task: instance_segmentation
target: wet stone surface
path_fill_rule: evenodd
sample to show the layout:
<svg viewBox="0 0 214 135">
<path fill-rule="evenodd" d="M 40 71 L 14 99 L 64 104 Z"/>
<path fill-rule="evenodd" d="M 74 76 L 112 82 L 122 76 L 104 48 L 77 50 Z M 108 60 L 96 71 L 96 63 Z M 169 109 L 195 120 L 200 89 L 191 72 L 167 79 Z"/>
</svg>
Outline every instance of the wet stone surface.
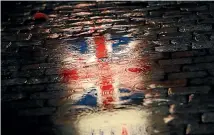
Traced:
<svg viewBox="0 0 214 135">
<path fill-rule="evenodd" d="M 2 67 L 1 71 L 2 97 L 2 134 L 43 135 L 195 135 L 214 134 L 213 126 L 214 122 L 214 94 L 213 90 L 214 82 L 213 74 L 214 62 L 213 50 L 214 44 L 213 13 L 213 3 L 208 2 L 89 2 L 2 2 L 1 43 Z"/>
</svg>

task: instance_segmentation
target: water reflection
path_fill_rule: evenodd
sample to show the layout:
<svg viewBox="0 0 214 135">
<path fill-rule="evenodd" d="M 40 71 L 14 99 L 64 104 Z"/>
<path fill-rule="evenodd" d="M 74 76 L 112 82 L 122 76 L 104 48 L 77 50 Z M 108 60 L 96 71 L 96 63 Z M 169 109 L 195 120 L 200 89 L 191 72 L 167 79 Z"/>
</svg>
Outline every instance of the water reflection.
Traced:
<svg viewBox="0 0 214 135">
<path fill-rule="evenodd" d="M 65 29 L 64 37 L 66 37 L 63 42 L 67 47 L 65 52 L 70 52 L 63 61 L 64 64 L 61 71 L 62 78 L 64 83 L 68 84 L 70 90 L 76 91 L 69 97 L 69 101 L 62 105 L 59 109 L 57 118 L 55 122 L 60 128 L 60 131 L 65 134 L 84 135 L 144 135 L 151 134 L 151 131 L 148 131 L 148 127 L 151 127 L 151 112 L 145 108 L 143 109 L 142 103 L 149 90 L 144 84 L 152 69 L 152 65 L 148 59 L 141 56 L 140 52 L 141 48 L 139 47 L 145 47 L 144 42 L 131 36 L 126 27 L 132 25 L 116 24 L 112 23 L 124 21 L 123 19 L 106 19 L 99 16 L 91 16 L 91 20 L 77 21 L 71 23 L 73 27 Z M 91 15 L 93 13 L 87 12 L 79 12 L 74 15 L 79 16 Z M 113 11 L 105 9 L 102 13 L 108 13 Z M 110 28 L 111 32 L 106 31 Z M 68 40 L 67 41 L 68 37 L 73 37 Z M 95 18 L 96 22 L 92 21 Z"/>
<path fill-rule="evenodd" d="M 79 89 L 80 91 L 74 93 L 69 101 L 62 110 L 60 116 L 67 118 L 69 124 L 65 131 L 71 132 L 68 128 L 71 126 L 74 128 L 72 132 L 76 132 L 72 134 L 114 134 L 118 135 L 139 134 L 146 134 L 146 128 L 149 124 L 147 117 L 148 117 L 149 113 L 141 110 L 133 105 L 141 104 L 145 96 L 144 92 L 146 89 L 141 89 L 137 91 L 132 88 L 138 83 L 143 83 L 143 74 L 147 74 L 151 71 L 151 66 L 149 62 L 133 53 L 131 53 L 140 42 L 134 39 L 134 38 L 123 35 L 113 35 L 108 34 L 100 36 L 96 36 L 72 42 L 68 49 L 71 52 L 69 57 L 64 60 L 65 65 L 62 71 L 63 81 L 69 84 L 70 89 Z M 87 112 L 87 110 L 97 110 L 95 109 L 101 110 L 96 112 L 86 114 L 78 117 L 82 113 L 79 112 Z M 122 106 L 123 105 L 132 105 L 132 108 L 129 107 L 125 109 L 114 109 Z M 63 128 L 65 128 L 65 123 L 61 121 L 60 123 L 64 125 Z M 76 117 L 75 121 L 70 119 L 75 116 Z M 73 113 L 70 112 L 68 108 L 70 108 Z"/>
<path fill-rule="evenodd" d="M 105 105 L 112 104 L 117 104 L 120 102 L 127 102 L 121 99 L 126 99 L 130 102 L 130 98 L 126 95 L 132 96 L 133 95 L 139 95 L 142 99 L 143 91 L 137 93 L 132 91 L 132 87 L 137 83 L 143 82 L 142 74 L 147 74 L 151 69 L 150 63 L 144 59 L 130 53 L 135 47 L 139 42 L 129 37 L 120 35 L 122 37 L 109 35 L 104 35 L 102 36 L 97 36 L 86 39 L 81 41 L 75 42 L 70 45 L 69 49 L 71 53 L 64 61 L 66 65 L 62 71 L 63 80 L 67 83 L 69 83 L 72 89 L 78 88 L 88 92 L 88 91 L 95 90 L 97 95 L 96 100 L 97 104 L 101 104 Z M 128 92 L 121 94 L 121 89 L 123 92 L 126 88 Z M 122 94 L 125 97 L 120 98 Z"/>
</svg>

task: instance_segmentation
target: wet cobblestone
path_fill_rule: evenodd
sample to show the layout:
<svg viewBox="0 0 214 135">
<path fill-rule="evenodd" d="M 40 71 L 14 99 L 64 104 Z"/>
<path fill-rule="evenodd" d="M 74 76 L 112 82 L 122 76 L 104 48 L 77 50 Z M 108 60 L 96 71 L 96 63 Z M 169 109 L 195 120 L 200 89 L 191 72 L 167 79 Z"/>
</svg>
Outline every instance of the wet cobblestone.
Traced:
<svg viewBox="0 0 214 135">
<path fill-rule="evenodd" d="M 76 135 L 85 135 L 81 132 L 93 134 L 109 134 L 104 132 L 127 135 L 127 134 L 148 135 L 177 135 L 214 134 L 214 108 L 213 104 L 214 100 L 213 88 L 214 84 L 214 62 L 214 51 L 213 47 L 214 31 L 213 27 L 214 13 L 213 2 L 118 2 L 41 2 L 2 2 L 1 43 L 2 66 L 1 70 L 3 127 L 3 134 L 59 135 L 63 132 Z M 106 121 L 110 122 L 107 129 L 100 126 L 105 125 Z M 126 120 L 133 122 L 130 128 Z M 85 124 L 94 130 L 89 131 Z M 121 126 L 116 121 L 124 122 Z M 38 10 L 40 13 L 35 14 Z"/>
</svg>

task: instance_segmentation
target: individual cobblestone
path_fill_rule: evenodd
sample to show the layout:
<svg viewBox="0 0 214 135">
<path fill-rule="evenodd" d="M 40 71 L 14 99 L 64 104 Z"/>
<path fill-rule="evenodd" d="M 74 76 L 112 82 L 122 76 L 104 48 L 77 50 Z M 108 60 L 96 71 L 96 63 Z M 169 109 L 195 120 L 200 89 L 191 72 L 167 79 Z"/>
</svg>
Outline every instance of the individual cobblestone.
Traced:
<svg viewBox="0 0 214 135">
<path fill-rule="evenodd" d="M 209 54 L 213 55 L 214 53 L 214 49 L 212 48 L 209 49 Z"/>
<path fill-rule="evenodd" d="M 16 79 L 12 79 L 2 80 L 2 84 L 3 86 L 8 85 L 17 85 L 26 84 L 27 83 L 27 79 L 23 78 L 14 78 Z"/>
<path fill-rule="evenodd" d="M 214 128 L 213 130 L 214 124 L 199 124 L 193 123 L 195 124 L 189 124 L 187 125 L 186 134 L 189 134 L 187 135 L 192 134 L 213 134 L 214 132 Z"/>
<path fill-rule="evenodd" d="M 194 14 L 193 14 L 189 16 L 181 16 L 178 20 L 178 22 L 182 23 L 185 22 L 190 23 L 188 22 L 194 21 L 198 19 L 198 16 Z"/>
<path fill-rule="evenodd" d="M 21 110 L 19 111 L 19 115 L 24 116 L 36 116 L 49 115 L 53 114 L 55 112 L 56 108 L 52 107 L 47 107 L 45 108 L 41 108 L 31 109 Z"/>
<path fill-rule="evenodd" d="M 159 39 L 163 40 L 164 38 L 165 40 L 168 39 L 169 40 L 174 39 L 185 38 L 183 39 L 189 38 L 187 39 L 191 38 L 191 34 L 189 33 L 183 33 L 177 32 L 175 33 L 169 33 L 161 34 L 159 35 Z"/>
<path fill-rule="evenodd" d="M 212 112 L 214 109 L 213 107 L 209 107 L 209 106 L 204 104 L 202 105 L 197 105 L 199 104 L 195 105 L 185 105 L 187 104 L 180 105 L 176 105 L 174 104 L 170 106 L 169 112 L 173 114 L 185 114 L 189 113 L 192 114 L 201 113 L 208 112 Z"/>
<path fill-rule="evenodd" d="M 54 63 L 42 63 L 40 64 L 26 65 L 22 67 L 22 70 L 32 70 L 30 69 L 34 70 L 41 69 L 52 68 L 58 66 Z"/>
<path fill-rule="evenodd" d="M 173 33 L 177 32 L 177 28 L 176 27 L 174 28 L 161 28 L 158 33 L 158 34 L 169 33 Z"/>
<path fill-rule="evenodd" d="M 18 67 L 19 63 L 19 61 L 15 59 L 10 59 L 12 60 L 6 60 L 2 61 L 2 64 L 5 66 L 12 66 L 10 67 L 14 66 Z"/>
<path fill-rule="evenodd" d="M 195 26 L 191 24 L 192 25 L 181 26 L 179 29 L 180 32 L 197 31 L 208 31 L 212 30 L 212 25 L 195 25 Z"/>
<path fill-rule="evenodd" d="M 212 76 L 214 76 L 214 70 L 208 70 L 209 74 Z"/>
<path fill-rule="evenodd" d="M 20 101 L 16 102 L 18 101 L 11 103 L 11 107 L 14 108 L 19 109 L 28 108 L 32 108 L 43 107 L 45 102 L 44 100 L 29 100 L 25 101 Z"/>
<path fill-rule="evenodd" d="M 203 56 L 205 57 L 200 56 L 200 57 L 193 58 L 193 63 L 200 63 L 213 62 L 214 60 L 214 56 Z"/>
<path fill-rule="evenodd" d="M 176 2 L 171 2 L 167 1 L 160 3 L 155 1 L 152 1 L 148 2 L 148 5 L 152 7 L 155 6 L 153 7 L 158 6 L 163 6 L 176 4 Z"/>
<path fill-rule="evenodd" d="M 48 83 L 49 81 L 47 77 L 33 78 L 35 77 L 31 78 L 27 80 L 27 84 L 37 84 Z"/>
<path fill-rule="evenodd" d="M 52 75 L 47 78 L 49 78 L 49 82 L 56 83 L 63 82 L 63 77 L 59 75 Z"/>
<path fill-rule="evenodd" d="M 205 85 L 203 84 L 208 85 L 213 85 L 214 83 L 214 77 L 209 77 L 205 78 L 196 78 L 191 80 L 190 83 L 190 84 L 197 85 Z"/>
<path fill-rule="evenodd" d="M 164 70 L 164 72 L 168 73 L 175 72 L 179 72 L 181 67 L 179 66 L 181 65 L 168 65 L 160 67 Z"/>
<path fill-rule="evenodd" d="M 188 47 L 184 45 L 179 45 L 181 46 L 177 45 L 171 45 L 167 46 L 163 46 L 155 47 L 155 51 L 160 52 L 173 52 L 180 51 L 184 51 L 188 50 Z"/>
<path fill-rule="evenodd" d="M 193 36 L 194 40 L 198 42 L 205 42 L 209 40 L 209 35 L 208 37 L 207 33 L 195 32 L 194 31 Z"/>
<path fill-rule="evenodd" d="M 142 56 L 143 57 L 153 60 L 155 60 L 167 57 L 168 56 L 163 55 L 165 54 L 157 53 L 143 53 Z"/>
<path fill-rule="evenodd" d="M 184 7 L 180 8 L 182 12 L 183 11 L 203 11 L 208 9 L 208 8 L 205 4 L 204 6 L 192 7 Z"/>
<path fill-rule="evenodd" d="M 170 95 L 177 95 L 175 94 L 179 95 L 183 95 L 194 94 L 200 93 L 201 94 L 205 94 L 209 92 L 211 88 L 208 86 L 200 86 L 196 87 L 183 87 L 169 88 L 168 93 Z"/>
<path fill-rule="evenodd" d="M 175 79 L 190 78 L 203 77 L 207 76 L 207 73 L 203 71 L 200 71 L 196 72 L 185 72 L 175 73 L 171 73 L 168 75 L 168 79 Z"/>
<path fill-rule="evenodd" d="M 175 65 L 184 64 L 188 64 L 192 63 L 192 59 L 190 58 L 181 58 L 179 59 L 171 59 L 163 60 L 159 60 L 159 63 L 162 67 L 162 65 Z"/>
<path fill-rule="evenodd" d="M 149 16 L 154 17 L 159 17 L 160 15 L 160 17 L 164 14 L 162 12 L 154 11 L 150 11 L 149 14 Z"/>
<path fill-rule="evenodd" d="M 183 66 L 182 70 L 183 68 L 183 71 L 195 71 L 206 70 L 210 70 L 214 68 L 214 63 L 201 63 L 197 64 L 187 65 Z"/>
<path fill-rule="evenodd" d="M 45 89 L 45 85 L 40 85 L 36 84 L 38 85 L 34 85 L 22 86 L 23 85 L 19 86 L 12 86 L 7 88 L 7 91 L 10 92 L 18 92 L 31 93 L 40 91 L 44 91 Z"/>
<path fill-rule="evenodd" d="M 6 67 L 2 67 L 2 71 L 3 73 L 6 72 L 14 72 L 18 71 L 19 67 L 20 66 L 7 66 L 7 69 Z M 3 65 L 4 65 L 4 64 L 3 63 Z"/>
<path fill-rule="evenodd" d="M 20 100 L 21 99 L 26 98 L 26 94 L 24 93 L 15 93 L 11 94 L 12 93 L 8 94 L 5 94 L 3 95 L 1 100 L 4 102 Z"/>
<path fill-rule="evenodd" d="M 189 104 L 197 104 L 195 105 L 199 104 L 203 105 L 203 104 L 207 105 L 212 106 L 212 104 L 214 101 L 213 97 L 212 99 L 213 95 L 214 94 L 208 94 L 210 93 L 206 94 L 194 94 L 190 95 L 188 100 Z"/>
<path fill-rule="evenodd" d="M 210 40 L 214 40 L 214 35 L 213 33 L 210 37 Z"/>
<path fill-rule="evenodd" d="M 202 117 L 202 122 L 206 123 L 211 122 L 213 123 L 214 121 L 214 113 L 212 112 L 208 113 L 204 113 L 201 117 Z"/>
<path fill-rule="evenodd" d="M 58 68 L 50 68 L 52 69 L 47 69 L 45 72 L 46 75 L 53 75 L 60 74 L 60 69 Z"/>
<path fill-rule="evenodd" d="M 153 82 L 149 83 L 149 87 L 152 88 L 165 88 L 174 87 L 185 86 L 187 84 L 187 80 L 185 79 L 181 79 L 183 80 L 171 80 L 159 82 Z"/>
<path fill-rule="evenodd" d="M 166 19 L 170 18 L 174 18 L 183 16 L 181 12 L 176 10 L 173 11 L 173 10 L 169 12 L 165 12 L 163 16 L 163 18 L 167 18 Z"/>
<path fill-rule="evenodd" d="M 151 43 L 152 44 L 161 46 L 164 45 L 169 45 L 170 41 L 169 43 L 169 40 L 154 40 L 150 41 Z"/>
<path fill-rule="evenodd" d="M 19 47 L 23 47 L 34 46 L 42 46 L 43 44 L 43 42 L 39 40 L 35 40 L 31 41 L 33 40 L 29 41 L 30 40 L 23 42 L 24 41 L 20 42 L 22 41 L 15 42 L 15 45 Z"/>
<path fill-rule="evenodd" d="M 212 24 L 212 23 L 214 20 L 213 18 L 205 18 L 202 20 L 198 20 L 198 22 L 196 23 L 201 24 Z M 207 16 L 209 16 L 208 14 Z M 202 18 L 203 18 L 203 17 L 202 16 Z"/>
<path fill-rule="evenodd" d="M 3 92 L 4 94 L 7 90 L 7 86 L 3 87 L 1 87 L 2 94 Z"/>
<path fill-rule="evenodd" d="M 18 77 L 29 77 L 27 78 L 32 77 L 37 77 L 45 75 L 44 74 L 44 69 L 40 69 L 42 70 L 26 70 L 22 71 L 17 74 Z"/>
<path fill-rule="evenodd" d="M 209 48 L 213 48 L 214 47 L 212 42 L 206 41 L 208 42 L 193 42 L 192 45 L 192 49 L 198 49 Z"/>
<path fill-rule="evenodd" d="M 172 56 L 172 58 L 176 58 L 187 57 L 200 56 L 206 55 L 206 51 L 204 50 L 197 51 L 195 50 L 193 51 L 188 51 L 180 52 L 176 52 L 171 54 Z M 197 60 L 193 59 L 193 62 L 199 62 Z M 200 57 L 198 58 L 202 59 Z"/>
<path fill-rule="evenodd" d="M 62 91 L 64 92 L 60 91 L 52 91 L 48 92 L 43 92 L 35 93 L 31 95 L 31 99 L 53 99 L 53 98 L 57 99 L 71 95 L 73 92 L 74 91 Z"/>
</svg>

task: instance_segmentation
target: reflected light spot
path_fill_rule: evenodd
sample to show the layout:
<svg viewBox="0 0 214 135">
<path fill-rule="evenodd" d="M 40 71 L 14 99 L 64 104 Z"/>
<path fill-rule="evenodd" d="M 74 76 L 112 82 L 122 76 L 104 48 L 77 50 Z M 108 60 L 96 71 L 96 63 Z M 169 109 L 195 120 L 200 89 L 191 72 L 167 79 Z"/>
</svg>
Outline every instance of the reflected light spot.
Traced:
<svg viewBox="0 0 214 135">
<path fill-rule="evenodd" d="M 147 126 L 148 128 L 149 122 L 147 118 L 149 117 L 149 114 L 141 110 L 130 109 L 128 110 L 118 110 L 115 112 L 102 112 L 98 113 L 88 114 L 79 118 L 81 119 L 76 123 L 77 131 L 79 131 L 79 134 L 90 134 L 92 129 L 96 135 L 101 130 L 104 134 L 108 134 L 111 133 L 112 130 L 115 135 L 129 135 L 134 133 L 132 132 L 143 135 L 148 135 L 148 133 L 146 131 Z M 134 128 L 138 128 L 138 131 L 137 129 L 136 129 Z M 141 130 L 139 130 L 140 129 L 141 127 Z"/>
</svg>

